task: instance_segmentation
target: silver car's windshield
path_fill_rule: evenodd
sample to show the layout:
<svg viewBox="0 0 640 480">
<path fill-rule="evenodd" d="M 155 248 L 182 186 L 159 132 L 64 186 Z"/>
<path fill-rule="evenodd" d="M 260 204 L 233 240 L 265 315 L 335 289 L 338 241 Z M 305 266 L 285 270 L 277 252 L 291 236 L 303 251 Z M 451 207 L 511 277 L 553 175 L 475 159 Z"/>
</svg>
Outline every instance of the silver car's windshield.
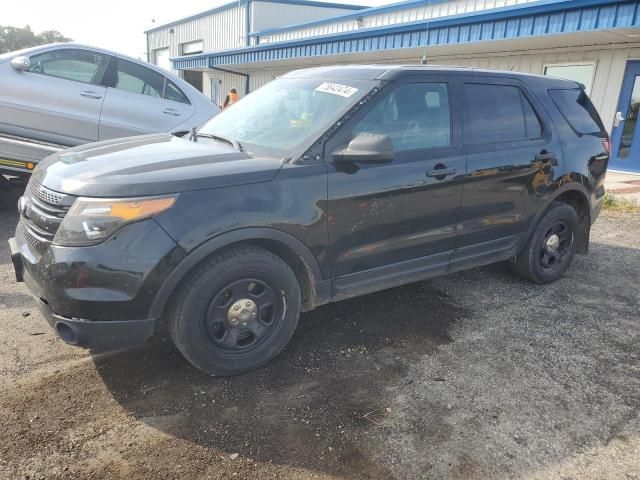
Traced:
<svg viewBox="0 0 640 480">
<path fill-rule="evenodd" d="M 215 116 L 200 129 L 199 133 L 224 136 L 235 140 L 241 144 L 244 150 L 250 154 L 288 158 L 300 154 L 337 120 L 379 83 L 369 80 L 285 79 L 272 81 Z"/>
</svg>

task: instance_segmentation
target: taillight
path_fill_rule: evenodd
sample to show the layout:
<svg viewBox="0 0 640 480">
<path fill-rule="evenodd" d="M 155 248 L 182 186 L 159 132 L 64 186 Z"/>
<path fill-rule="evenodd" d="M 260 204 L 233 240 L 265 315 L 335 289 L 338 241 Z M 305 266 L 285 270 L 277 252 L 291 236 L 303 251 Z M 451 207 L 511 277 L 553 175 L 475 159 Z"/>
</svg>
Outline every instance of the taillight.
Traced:
<svg viewBox="0 0 640 480">
<path fill-rule="evenodd" d="M 609 153 L 610 155 L 610 141 L 609 137 L 603 137 L 605 138 L 601 138 L 601 140 L 603 147 L 608 155 Z"/>
</svg>

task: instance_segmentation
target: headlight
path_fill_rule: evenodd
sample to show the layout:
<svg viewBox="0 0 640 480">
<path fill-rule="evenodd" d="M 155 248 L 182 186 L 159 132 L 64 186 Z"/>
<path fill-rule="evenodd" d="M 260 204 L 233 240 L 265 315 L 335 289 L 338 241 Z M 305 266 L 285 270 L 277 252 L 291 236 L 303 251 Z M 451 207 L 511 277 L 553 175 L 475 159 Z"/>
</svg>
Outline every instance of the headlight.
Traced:
<svg viewBox="0 0 640 480">
<path fill-rule="evenodd" d="M 177 195 L 170 196 L 134 198 L 114 199 L 81 198 L 77 199 L 65 217 L 54 238 L 54 243 L 59 245 L 70 246 L 93 245 L 101 242 L 108 238 L 124 225 L 147 218 L 167 210 L 175 203 Z"/>
</svg>

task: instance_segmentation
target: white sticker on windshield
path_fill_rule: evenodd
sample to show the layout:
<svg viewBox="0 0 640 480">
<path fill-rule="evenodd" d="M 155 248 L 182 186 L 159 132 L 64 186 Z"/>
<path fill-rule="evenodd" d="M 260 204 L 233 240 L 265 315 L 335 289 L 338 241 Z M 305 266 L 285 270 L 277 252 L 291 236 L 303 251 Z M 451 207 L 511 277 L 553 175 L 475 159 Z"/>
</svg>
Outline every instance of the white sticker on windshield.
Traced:
<svg viewBox="0 0 640 480">
<path fill-rule="evenodd" d="M 358 89 L 347 85 L 325 82 L 319 86 L 315 89 L 316 91 L 338 95 L 344 97 L 349 97 L 359 90 Z"/>
</svg>

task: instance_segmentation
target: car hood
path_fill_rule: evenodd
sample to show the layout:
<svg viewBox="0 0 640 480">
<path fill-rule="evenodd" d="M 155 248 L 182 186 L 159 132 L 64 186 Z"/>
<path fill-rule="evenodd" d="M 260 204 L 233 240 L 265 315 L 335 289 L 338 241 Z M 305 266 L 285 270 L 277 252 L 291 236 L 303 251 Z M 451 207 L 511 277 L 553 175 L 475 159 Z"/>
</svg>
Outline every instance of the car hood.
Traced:
<svg viewBox="0 0 640 480">
<path fill-rule="evenodd" d="M 72 195 L 98 197 L 123 197 L 165 194 L 268 181 L 274 178 L 282 165 L 278 160 L 254 158 L 245 153 L 235 151 L 232 147 L 220 142 L 202 139 L 197 143 L 168 134 L 155 134 L 100 142 L 67 149 L 48 157 L 39 164 L 33 173 L 33 180 L 52 190 Z"/>
</svg>

